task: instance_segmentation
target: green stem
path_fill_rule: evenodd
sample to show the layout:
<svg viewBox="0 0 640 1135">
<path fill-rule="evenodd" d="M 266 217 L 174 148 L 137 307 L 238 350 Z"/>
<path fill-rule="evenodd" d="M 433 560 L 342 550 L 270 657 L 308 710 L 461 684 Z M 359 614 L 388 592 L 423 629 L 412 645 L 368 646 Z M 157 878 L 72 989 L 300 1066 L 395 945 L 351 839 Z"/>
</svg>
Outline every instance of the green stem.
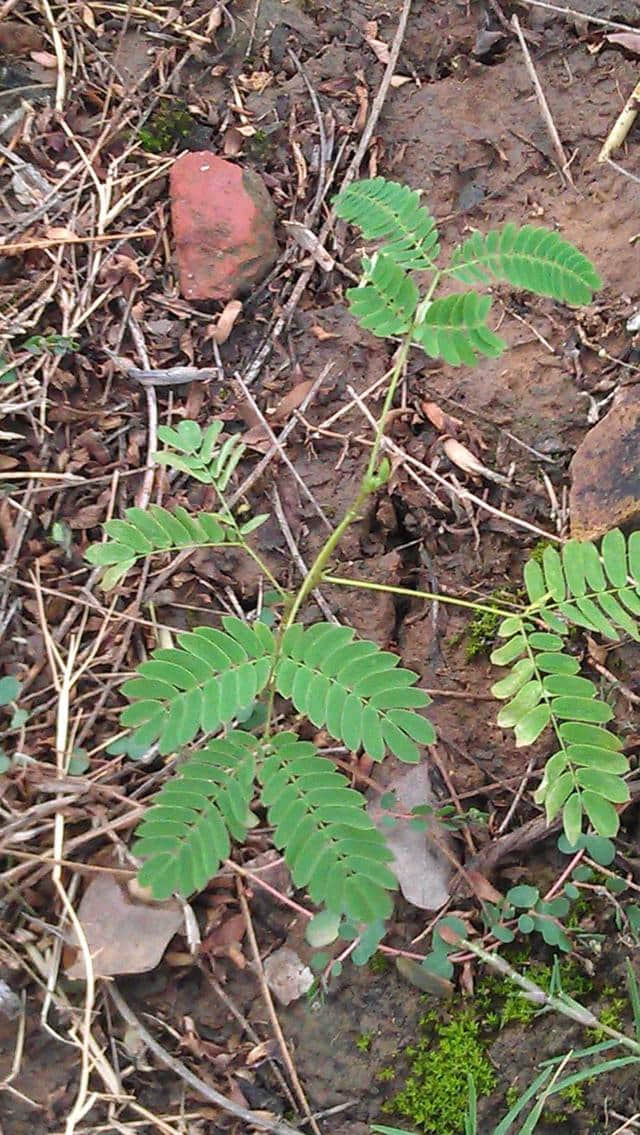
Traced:
<svg viewBox="0 0 640 1135">
<path fill-rule="evenodd" d="M 400 346 L 390 378 L 381 414 L 377 423 L 375 436 L 368 463 L 356 496 L 336 528 L 330 535 L 316 557 L 295 598 L 284 624 L 285 631 L 294 623 L 300 609 L 310 594 L 319 583 L 326 565 L 345 532 L 355 520 L 365 500 L 376 488 L 375 475 L 387 416 L 411 346 L 413 330 L 413 325 Z"/>
<path fill-rule="evenodd" d="M 510 980 L 526 993 L 530 999 L 541 1006 L 545 1006 L 573 1020 L 586 1027 L 600 1030 L 619 1044 L 631 1050 L 636 1056 L 640 1056 L 640 1042 L 604 1024 L 587 1008 L 574 1002 L 568 1002 L 547 992 L 516 970 L 501 956 L 491 953 L 475 942 L 462 938 L 460 946 L 476 955 L 483 962 Z"/>
<path fill-rule="evenodd" d="M 440 593 L 436 593 L 398 586 L 371 582 L 348 577 L 341 577 L 323 573 L 322 579 L 327 583 L 376 591 L 441 602 L 504 618 L 519 615 L 518 611 L 502 609 Z"/>
</svg>

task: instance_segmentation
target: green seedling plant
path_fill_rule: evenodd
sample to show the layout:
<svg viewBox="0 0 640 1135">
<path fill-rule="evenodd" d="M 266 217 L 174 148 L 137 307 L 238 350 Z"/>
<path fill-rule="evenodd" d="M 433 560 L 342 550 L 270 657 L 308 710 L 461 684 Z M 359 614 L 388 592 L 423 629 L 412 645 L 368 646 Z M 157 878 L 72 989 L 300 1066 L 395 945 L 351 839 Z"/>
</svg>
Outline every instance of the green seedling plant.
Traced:
<svg viewBox="0 0 640 1135">
<path fill-rule="evenodd" d="M 499 356 L 506 344 L 489 325 L 492 285 L 500 281 L 574 306 L 589 302 L 602 281 L 589 261 L 553 230 L 509 224 L 484 235 L 475 232 L 442 264 L 436 222 L 415 191 L 380 177 L 351 184 L 334 202 L 335 212 L 379 246 L 363 258 L 362 283 L 347 293 L 353 315 L 372 333 L 398 342 L 368 464 L 354 499 L 327 539 L 295 595 L 285 595 L 249 541 L 262 516 L 242 523 L 225 501 L 225 490 L 244 449 L 236 437 L 223 440 L 219 421 L 202 431 L 194 421 L 160 429 L 160 462 L 214 488 L 220 505 L 215 513 L 191 513 L 182 508 L 130 509 L 105 525 L 105 542 L 89 547 L 88 562 L 104 567 L 103 586 L 112 587 L 147 556 L 191 548 L 236 546 L 252 556 L 282 599 L 282 616 L 278 626 L 226 616 L 220 628 L 202 627 L 178 635 L 175 647 L 157 649 L 121 689 L 130 702 L 121 719 L 136 755 L 153 748 L 165 756 L 193 747 L 175 776 L 164 785 L 138 827 L 134 850 L 143 862 L 139 879 L 160 900 L 175 892 L 187 896 L 207 885 L 231 850 L 231 839 L 241 843 L 257 820 L 256 804 L 265 810 L 275 846 L 282 850 L 295 882 L 321 910 L 311 934 L 317 946 L 335 939 L 343 923 L 360 938 L 364 927 L 374 927 L 380 941 L 396 881 L 384 836 L 367 816 L 364 799 L 331 762 L 291 727 L 281 732 L 273 722 L 276 696 L 291 703 L 295 714 L 352 751 L 362 750 L 377 762 L 390 753 L 403 762 L 416 763 L 436 734 L 424 711 L 431 700 L 396 654 L 357 637 L 351 628 L 308 619 L 305 607 L 321 581 L 350 586 L 357 583 L 331 574 L 330 563 L 347 528 L 359 518 L 366 501 L 386 483 L 391 469 L 382 452 L 384 426 L 410 351 L 417 348 L 456 367 Z M 639 637 L 634 616 L 640 611 L 640 539 L 611 533 L 600 548 L 572 541 L 561 553 L 547 548 L 543 563 L 525 568 L 528 603 L 519 613 L 462 600 L 450 601 L 499 616 L 503 643 L 492 659 L 510 671 L 493 692 L 506 701 L 499 724 L 515 730 L 517 746 L 531 744 L 549 727 L 559 743 L 537 795 L 551 819 L 562 809 L 567 838 L 575 844 L 585 816 L 597 832 L 610 837 L 617 829 L 616 804 L 627 801 L 626 762 L 616 735 L 603 727 L 612 715 L 565 645 L 570 629 L 577 625 L 615 640 L 620 632 Z M 263 723 L 256 732 L 237 727 L 257 703 L 265 708 Z M 421 293 L 413 275 L 428 281 Z M 370 958 L 376 944 L 360 952 Z"/>
</svg>

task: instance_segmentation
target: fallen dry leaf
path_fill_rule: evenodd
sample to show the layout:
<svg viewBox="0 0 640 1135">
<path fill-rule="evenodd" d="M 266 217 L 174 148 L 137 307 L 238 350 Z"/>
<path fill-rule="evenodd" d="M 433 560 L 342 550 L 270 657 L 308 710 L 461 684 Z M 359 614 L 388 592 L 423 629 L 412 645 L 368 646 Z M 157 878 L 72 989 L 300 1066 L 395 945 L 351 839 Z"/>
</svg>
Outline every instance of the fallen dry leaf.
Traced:
<svg viewBox="0 0 640 1135">
<path fill-rule="evenodd" d="M 448 414 L 435 402 L 422 401 L 421 408 L 426 417 L 439 432 L 445 432 L 454 435 L 463 424 L 460 419 L 454 417 Z"/>
<path fill-rule="evenodd" d="M 454 438 L 449 437 L 443 440 L 443 448 L 449 460 L 464 472 L 472 476 L 483 477 L 496 483 L 504 485 L 509 485 L 508 479 L 483 465 L 468 448 Z"/>
<path fill-rule="evenodd" d="M 311 970 L 305 965 L 294 951 L 287 947 L 282 947 L 269 956 L 264 963 L 264 972 L 268 987 L 274 994 L 280 1003 L 285 1006 L 300 998 L 309 990 L 314 980 Z"/>
<path fill-rule="evenodd" d="M 441 997 L 449 997 L 453 992 L 454 987 L 451 982 L 428 971 L 415 960 L 401 956 L 395 958 L 396 968 L 402 977 L 415 987 L 426 993 Z"/>
<path fill-rule="evenodd" d="M 444 829 L 433 819 L 424 821 L 429 825 L 426 832 L 413 827 L 410 819 L 397 819 L 394 828 L 388 829 L 381 823 L 386 813 L 381 810 L 376 800 L 369 804 L 367 809 L 375 825 L 384 832 L 386 843 L 394 855 L 393 870 L 398 879 L 403 896 L 414 906 L 421 909 L 434 910 L 440 909 L 449 899 L 448 886 L 452 868 L 429 833 L 429 827 L 441 841 L 451 842 Z M 396 773 L 385 786 L 386 791 L 395 793 L 399 808 L 404 813 L 409 813 L 413 807 L 434 804 L 434 799 L 431 787 L 428 766 L 423 763 L 407 770 L 403 769 Z"/>
<path fill-rule="evenodd" d="M 242 305 L 241 301 L 235 299 L 228 302 L 219 317 L 215 326 L 208 337 L 212 339 L 220 345 L 227 341 L 235 323 L 242 311 Z"/>
<path fill-rule="evenodd" d="M 390 81 L 390 86 L 393 88 L 399 88 L 408 83 L 412 81 L 412 79 L 410 76 L 400 75 L 393 75 Z"/>
<path fill-rule="evenodd" d="M 606 35 L 606 40 L 610 43 L 619 45 L 636 54 L 640 54 L 640 33 L 628 32 L 630 33 L 620 32 Z"/>
<path fill-rule="evenodd" d="M 229 946 L 242 940 L 246 931 L 246 926 L 243 914 L 234 914 L 208 933 L 202 942 L 202 951 L 212 955 L 224 955 L 228 953 Z"/>
<path fill-rule="evenodd" d="M 302 404 L 313 384 L 312 380 L 303 380 L 293 386 L 291 390 L 280 400 L 275 408 L 269 412 L 269 416 L 272 422 L 276 424 L 280 424 L 286 421 L 289 417 L 292 411 L 296 409 Z"/>
<path fill-rule="evenodd" d="M 382 41 L 377 39 L 372 36 L 365 36 L 365 41 L 372 50 L 380 63 L 385 66 L 389 64 L 390 55 L 388 46 Z"/>
<path fill-rule="evenodd" d="M 315 338 L 321 341 L 340 338 L 340 334 L 330 332 L 318 324 L 313 324 L 310 329 Z"/>
<path fill-rule="evenodd" d="M 57 60 L 55 55 L 49 52 L 43 51 L 30 51 L 30 57 L 32 61 L 47 69 L 55 69 L 57 66 Z"/>
<path fill-rule="evenodd" d="M 499 904 L 503 901 L 503 896 L 480 871 L 469 869 L 465 873 L 465 877 L 472 888 L 477 898 L 483 901 Z"/>
<path fill-rule="evenodd" d="M 90 882 L 81 900 L 78 916 L 86 937 L 93 962 L 95 976 L 103 977 L 120 974 L 147 972 L 157 966 L 169 942 L 182 924 L 181 906 L 175 900 L 151 905 L 137 901 L 130 895 L 125 886 L 109 874 L 101 874 Z M 81 955 L 77 951 L 74 961 L 65 970 L 71 979 L 83 978 L 85 971 Z M 72 938 L 72 945 L 77 947 L 77 941 Z"/>
</svg>

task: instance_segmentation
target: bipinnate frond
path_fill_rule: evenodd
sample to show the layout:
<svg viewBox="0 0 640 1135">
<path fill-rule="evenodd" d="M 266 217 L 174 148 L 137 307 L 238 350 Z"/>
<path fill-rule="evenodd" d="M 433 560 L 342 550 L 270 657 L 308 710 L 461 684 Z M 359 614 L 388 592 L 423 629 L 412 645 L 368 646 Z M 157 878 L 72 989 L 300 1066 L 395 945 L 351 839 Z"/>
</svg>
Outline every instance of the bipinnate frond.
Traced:
<svg viewBox="0 0 640 1135">
<path fill-rule="evenodd" d="M 313 902 L 338 914 L 345 914 L 355 922 L 368 922 L 388 917 L 393 906 L 388 891 L 396 888 L 398 881 L 386 865 L 394 857 L 367 815 L 362 794 L 350 788 L 346 779 L 327 758 L 321 756 L 311 743 L 300 741 L 294 733 L 283 733 L 271 739 L 272 751 L 258 771 L 262 787 L 261 799 L 267 809 L 269 823 L 275 828 L 273 839 L 276 846 L 282 848 L 296 887 L 305 887 Z"/>
<path fill-rule="evenodd" d="M 632 533 L 627 542 L 621 531 L 616 529 L 604 535 L 599 552 L 593 542 L 570 540 L 563 546 L 561 555 L 551 545 L 545 549 L 542 566 L 533 560 L 525 564 L 524 579 L 530 601 L 550 628 L 562 633 L 566 622 L 618 642 L 621 632 L 640 642 L 637 618 L 640 614 L 640 532 Z"/>
<path fill-rule="evenodd" d="M 414 686 L 418 676 L 414 672 L 398 667 L 399 657 L 394 653 L 383 651 L 372 642 L 354 639 L 354 630 L 321 623 L 306 629 L 295 623 L 285 634 L 275 673 L 277 691 L 286 698 L 318 728 L 323 728 L 354 752 L 361 747 L 375 760 L 382 760 L 387 749 L 402 761 L 417 762 L 420 758 L 418 744 L 429 745 L 435 742 L 435 731 L 427 718 L 415 711 L 431 703 L 428 694 Z"/>
<path fill-rule="evenodd" d="M 438 234 L 435 222 L 428 209 L 420 204 L 420 194 L 408 186 L 380 177 L 353 182 L 334 199 L 333 206 L 337 215 L 358 227 L 366 240 L 385 241 L 385 253 L 399 265 L 408 270 L 420 270 L 433 268 L 439 254 Z"/>
<path fill-rule="evenodd" d="M 161 755 L 174 752 L 194 739 L 199 732 L 213 732 L 229 722 L 241 711 L 249 707 L 268 682 L 274 650 L 273 634 L 263 623 L 257 622 L 251 627 L 238 618 L 227 616 L 222 620 L 225 629 L 201 628 L 177 635 L 178 647 L 154 650 L 150 660 L 139 665 L 136 677 L 124 683 L 122 691 L 133 702 L 121 714 L 122 725 L 136 728 L 131 740 L 133 744 L 150 746 L 157 741 Z"/>
<path fill-rule="evenodd" d="M 549 545 L 544 551 L 541 565 L 534 559 L 526 564 L 524 574 L 530 605 L 525 614 L 506 618 L 497 632 L 507 641 L 490 656 L 494 664 L 511 667 L 509 674 L 491 688 L 495 696 L 508 701 L 498 715 L 498 725 L 514 729 L 518 747 L 531 744 L 551 725 L 560 746 L 547 762 L 535 800 L 544 804 L 549 821 L 562 810 L 564 827 L 568 840 L 574 845 L 581 831 L 584 814 L 600 836 L 614 837 L 620 825 L 615 805 L 629 801 L 629 789 L 622 775 L 628 771 L 628 762 L 617 736 L 605 727 L 614 715 L 610 705 L 601 699 L 593 680 L 580 674 L 580 660 L 568 651 L 564 640 L 573 625 L 616 641 L 622 632 L 639 641 L 640 635 L 636 617 L 640 614 L 640 533 L 631 534 L 628 541 L 618 529 L 604 536 L 599 550 L 592 542 L 569 540 L 560 553 Z"/>
<path fill-rule="evenodd" d="M 162 787 L 137 829 L 134 847 L 134 853 L 145 861 L 139 873 L 139 880 L 142 885 L 150 887 L 154 898 L 162 901 L 176 892 L 186 897 L 204 887 L 217 872 L 221 863 L 230 853 L 230 836 L 240 842 L 244 841 L 247 831 L 258 822 L 250 810 L 255 777 L 256 755 L 259 744 L 249 733 L 233 731 L 225 739 L 213 741 L 183 764 L 176 775 Z"/>
<path fill-rule="evenodd" d="M 487 284 L 494 280 L 503 280 L 517 287 L 573 305 L 590 303 L 594 291 L 602 287 L 602 281 L 592 264 L 580 251 L 554 231 L 541 227 L 526 225 L 520 228 L 509 222 L 501 230 L 493 230 L 485 235 L 477 231 L 454 251 L 448 272 L 463 282 L 469 284 Z"/>
<path fill-rule="evenodd" d="M 431 358 L 441 358 L 451 365 L 457 366 L 463 364 L 474 366 L 478 361 L 479 356 L 498 357 L 507 344 L 488 327 L 486 322 L 491 304 L 491 298 L 473 291 L 456 295 L 452 294 L 435 300 L 428 306 L 424 318 L 415 329 L 413 337 Z"/>
<path fill-rule="evenodd" d="M 238 542 L 238 530 L 220 513 L 207 513 L 191 514 L 181 507 L 169 510 L 153 504 L 146 510 L 132 507 L 125 510 L 125 520 L 114 519 L 105 523 L 104 530 L 109 538 L 104 542 L 90 545 L 84 557 L 92 564 L 106 567 L 100 583 L 107 590 L 116 585 L 139 560 L 154 554 L 203 547 L 214 547 Z"/>
<path fill-rule="evenodd" d="M 363 258 L 364 280 L 361 286 L 348 289 L 346 294 L 353 314 L 358 318 L 362 326 L 377 336 L 382 337 L 404 334 L 410 327 L 418 303 L 418 291 L 414 282 L 400 266 L 385 252 L 378 252 L 371 259 Z"/>
</svg>

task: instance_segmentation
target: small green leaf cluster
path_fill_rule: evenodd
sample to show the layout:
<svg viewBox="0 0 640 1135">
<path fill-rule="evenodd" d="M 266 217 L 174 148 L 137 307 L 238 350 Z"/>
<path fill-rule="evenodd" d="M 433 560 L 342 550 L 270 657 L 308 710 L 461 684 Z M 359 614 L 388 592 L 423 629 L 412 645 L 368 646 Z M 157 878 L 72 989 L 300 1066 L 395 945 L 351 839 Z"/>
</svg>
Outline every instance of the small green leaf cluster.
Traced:
<svg viewBox="0 0 640 1135">
<path fill-rule="evenodd" d="M 446 916 L 439 919 L 433 931 L 431 951 L 426 955 L 421 963 L 421 967 L 434 976 L 448 980 L 454 975 L 454 966 L 450 959 L 449 955 L 459 951 L 460 947 L 458 939 L 464 939 L 468 933 L 468 929 L 464 922 L 455 916 Z"/>
<path fill-rule="evenodd" d="M 580 674 L 580 661 L 566 649 L 566 639 L 574 625 L 617 642 L 622 632 L 640 641 L 637 617 L 640 613 L 640 533 L 633 533 L 628 541 L 618 529 L 604 536 L 599 550 L 593 542 L 569 540 L 559 552 L 549 544 L 544 550 L 541 564 L 530 558 L 523 573 L 529 604 L 523 615 L 504 619 L 497 632 L 506 642 L 492 653 L 491 660 L 495 665 L 510 666 L 510 673 L 491 688 L 495 696 L 507 702 L 496 719 L 501 727 L 514 729 L 517 747 L 532 744 L 551 725 L 559 745 L 546 764 L 543 779 L 534 797 L 543 804 L 549 821 L 562 811 L 564 831 L 570 844 L 576 845 L 585 815 L 598 835 L 609 838 L 617 833 L 619 821 L 616 805 L 627 803 L 630 797 L 624 775 L 630 768 L 619 739 L 605 727 L 614 714 L 610 706 L 600 698 L 594 682 Z"/>
<path fill-rule="evenodd" d="M 366 240 L 383 243 L 376 253 L 362 258 L 363 282 L 346 292 L 351 308 L 361 325 L 379 337 L 409 335 L 431 358 L 441 358 L 451 365 L 474 365 L 481 357 L 498 358 L 506 344 L 487 324 L 492 298 L 474 290 L 442 296 L 433 294 L 441 277 L 447 275 L 466 284 L 487 285 L 497 280 L 572 304 L 589 302 L 594 291 L 602 285 L 599 276 L 586 257 L 552 230 L 526 225 L 519 229 L 511 223 L 484 236 L 477 232 L 454 251 L 448 267 L 438 267 L 440 248 L 436 224 L 428 209 L 421 204 L 419 193 L 399 183 L 379 177 L 353 182 L 333 200 L 337 215 L 357 226 Z M 411 271 L 432 272 L 432 285 L 422 301 Z"/>
<path fill-rule="evenodd" d="M 566 896 L 560 896 L 548 901 L 542 899 L 537 888 L 530 885 L 517 885 L 508 891 L 502 904 L 483 903 L 483 916 L 486 926 L 500 942 L 509 943 L 514 942 L 516 931 L 525 936 L 535 933 L 539 934 L 546 944 L 566 952 L 570 951 L 571 943 L 561 922 L 569 912 L 570 902 Z M 506 924 L 515 920 L 515 930 Z"/>
<path fill-rule="evenodd" d="M 170 510 L 151 503 L 147 509 L 131 508 L 125 509 L 125 519 L 110 520 L 104 525 L 107 541 L 90 545 L 86 553 L 87 562 L 106 568 L 100 582 L 106 591 L 121 581 L 139 559 L 158 553 L 200 548 L 242 544 L 250 534 L 267 519 L 266 514 L 258 514 L 241 525 L 223 502 L 223 494 L 245 448 L 236 434 L 219 444 L 223 423 L 215 420 L 204 432 L 196 421 L 182 420 L 176 429 L 163 426 L 158 428 L 158 437 L 168 448 L 154 455 L 157 463 L 187 474 L 200 482 L 214 486 L 223 504 L 222 511 L 192 514 L 180 506 Z"/>
<path fill-rule="evenodd" d="M 0 707 L 11 706 L 12 711 L 9 730 L 19 730 L 28 721 L 28 712 L 15 704 L 20 694 L 22 686 L 19 680 L 13 675 L 8 675 L 0 679 Z M 7 771 L 11 766 L 12 758 L 0 747 L 0 773 Z"/>
</svg>

